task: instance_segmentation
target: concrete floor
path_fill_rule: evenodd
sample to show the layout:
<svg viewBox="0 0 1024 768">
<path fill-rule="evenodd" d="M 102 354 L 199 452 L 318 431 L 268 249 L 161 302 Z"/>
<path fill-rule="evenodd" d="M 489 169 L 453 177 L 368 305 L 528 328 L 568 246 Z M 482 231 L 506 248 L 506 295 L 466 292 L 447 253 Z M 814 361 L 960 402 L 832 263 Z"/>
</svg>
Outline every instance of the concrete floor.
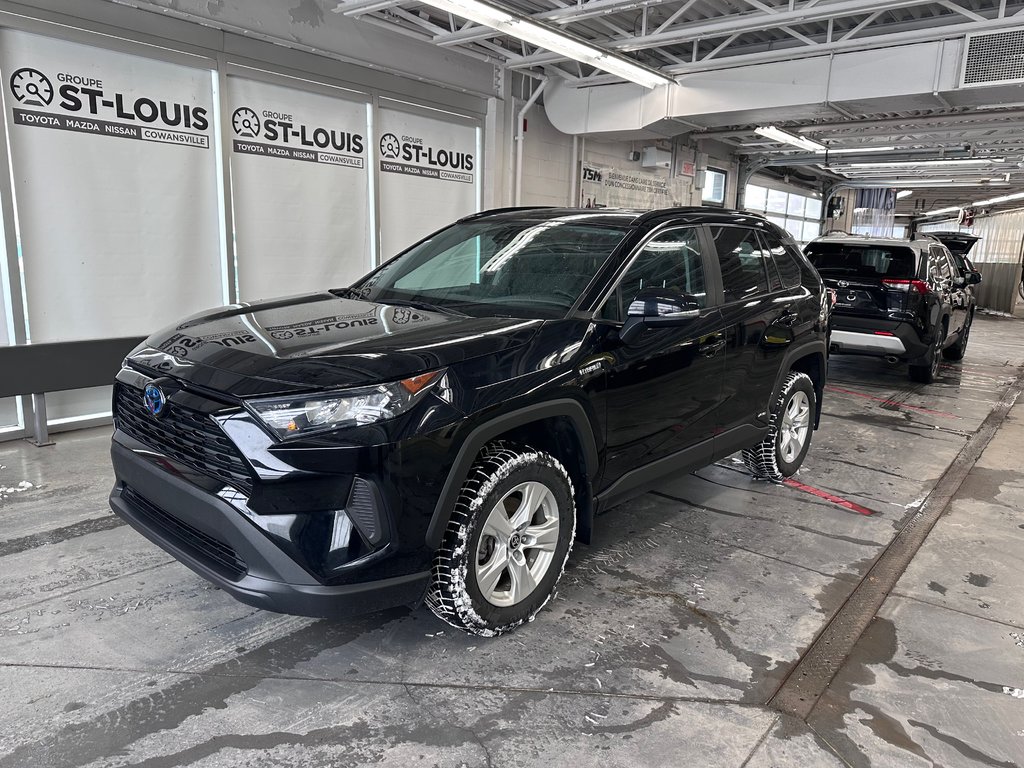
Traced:
<svg viewBox="0 0 1024 768">
<path fill-rule="evenodd" d="M 60 434 L 54 448 L 38 449 L 20 441 L 0 445 L 0 768 L 227 766 L 618 766 L 1024 766 L 1024 486 L 1018 453 L 1024 442 L 1024 404 L 1016 406 L 806 722 L 775 711 L 765 704 L 1022 371 L 1024 321 L 981 316 L 964 363 L 944 366 L 940 382 L 921 387 L 881 361 L 834 357 L 823 422 L 798 481 L 833 497 L 752 481 L 732 459 L 665 485 L 599 519 L 595 544 L 576 548 L 556 599 L 534 622 L 492 641 L 459 634 L 422 609 L 398 610 L 336 623 L 262 613 L 235 602 L 179 565 L 109 514 L 108 430 Z"/>
</svg>

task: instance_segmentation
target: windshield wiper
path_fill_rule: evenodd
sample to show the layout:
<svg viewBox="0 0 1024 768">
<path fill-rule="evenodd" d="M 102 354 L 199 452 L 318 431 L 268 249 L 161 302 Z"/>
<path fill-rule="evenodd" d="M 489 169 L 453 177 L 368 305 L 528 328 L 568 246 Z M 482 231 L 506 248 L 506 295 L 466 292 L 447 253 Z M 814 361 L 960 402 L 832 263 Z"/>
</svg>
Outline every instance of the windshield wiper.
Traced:
<svg viewBox="0 0 1024 768">
<path fill-rule="evenodd" d="M 376 302 L 382 304 L 407 307 L 446 314 L 466 317 L 465 313 L 459 312 L 451 308 L 432 304 L 427 302 L 401 299 L 380 299 Z"/>
<path fill-rule="evenodd" d="M 341 288 L 329 289 L 327 292 L 342 298 L 347 298 L 361 300 L 367 300 L 368 289 L 359 289 L 348 287 Z"/>
<path fill-rule="evenodd" d="M 327 292 L 340 297 L 368 301 L 387 305 L 408 307 L 416 309 L 460 316 L 468 316 L 451 308 L 416 300 L 398 299 L 369 299 L 369 289 L 345 287 L 344 288 L 331 289 Z"/>
</svg>

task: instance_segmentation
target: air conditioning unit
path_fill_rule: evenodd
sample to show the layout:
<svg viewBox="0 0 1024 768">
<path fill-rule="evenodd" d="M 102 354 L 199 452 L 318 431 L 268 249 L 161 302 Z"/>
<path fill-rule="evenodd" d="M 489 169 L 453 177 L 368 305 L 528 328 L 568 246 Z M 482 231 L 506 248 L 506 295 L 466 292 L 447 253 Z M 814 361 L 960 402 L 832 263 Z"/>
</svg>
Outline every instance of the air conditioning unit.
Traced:
<svg viewBox="0 0 1024 768">
<path fill-rule="evenodd" d="M 666 150 L 662 150 L 655 147 L 643 147 L 641 155 L 641 168 L 661 168 L 666 169 L 670 168 L 671 160 L 671 152 Z"/>
</svg>

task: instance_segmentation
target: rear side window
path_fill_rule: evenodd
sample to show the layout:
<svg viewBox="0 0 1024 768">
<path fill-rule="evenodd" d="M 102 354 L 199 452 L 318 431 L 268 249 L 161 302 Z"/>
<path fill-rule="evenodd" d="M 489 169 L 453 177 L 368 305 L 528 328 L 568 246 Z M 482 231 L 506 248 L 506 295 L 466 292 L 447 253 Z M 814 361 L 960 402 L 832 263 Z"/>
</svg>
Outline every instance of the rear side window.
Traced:
<svg viewBox="0 0 1024 768">
<path fill-rule="evenodd" d="M 762 232 L 761 235 L 770 253 L 781 278 L 782 284 L 786 287 L 796 287 L 802 283 L 802 270 L 794 254 L 786 248 L 778 237 L 770 233 Z"/>
<path fill-rule="evenodd" d="M 953 275 L 952 265 L 944 249 L 940 247 L 932 247 L 929 265 L 930 279 L 941 282 L 951 280 Z"/>
<path fill-rule="evenodd" d="M 742 227 L 720 226 L 711 226 L 711 231 L 714 238 L 721 268 L 724 294 L 724 301 L 730 302 L 768 293 L 769 289 L 768 275 L 767 271 L 771 256 L 762 246 L 756 231 Z"/>
<path fill-rule="evenodd" d="M 916 267 L 914 251 L 910 248 L 897 246 L 890 247 L 871 244 L 856 244 L 817 242 L 807 245 L 806 253 L 809 259 L 823 277 L 840 278 L 863 278 L 874 279 L 887 278 L 910 279 L 916 277 Z"/>
</svg>

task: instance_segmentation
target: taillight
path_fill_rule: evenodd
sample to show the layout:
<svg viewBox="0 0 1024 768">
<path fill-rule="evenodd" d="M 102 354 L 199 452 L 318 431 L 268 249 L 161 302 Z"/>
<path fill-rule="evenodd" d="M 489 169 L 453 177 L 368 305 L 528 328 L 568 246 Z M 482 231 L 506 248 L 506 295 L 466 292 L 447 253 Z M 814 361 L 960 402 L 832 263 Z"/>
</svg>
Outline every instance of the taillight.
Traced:
<svg viewBox="0 0 1024 768">
<path fill-rule="evenodd" d="M 908 291 L 912 288 L 922 295 L 927 294 L 930 290 L 928 284 L 924 281 L 917 279 L 905 279 L 883 278 L 883 284 L 897 288 L 904 291 Z"/>
</svg>

